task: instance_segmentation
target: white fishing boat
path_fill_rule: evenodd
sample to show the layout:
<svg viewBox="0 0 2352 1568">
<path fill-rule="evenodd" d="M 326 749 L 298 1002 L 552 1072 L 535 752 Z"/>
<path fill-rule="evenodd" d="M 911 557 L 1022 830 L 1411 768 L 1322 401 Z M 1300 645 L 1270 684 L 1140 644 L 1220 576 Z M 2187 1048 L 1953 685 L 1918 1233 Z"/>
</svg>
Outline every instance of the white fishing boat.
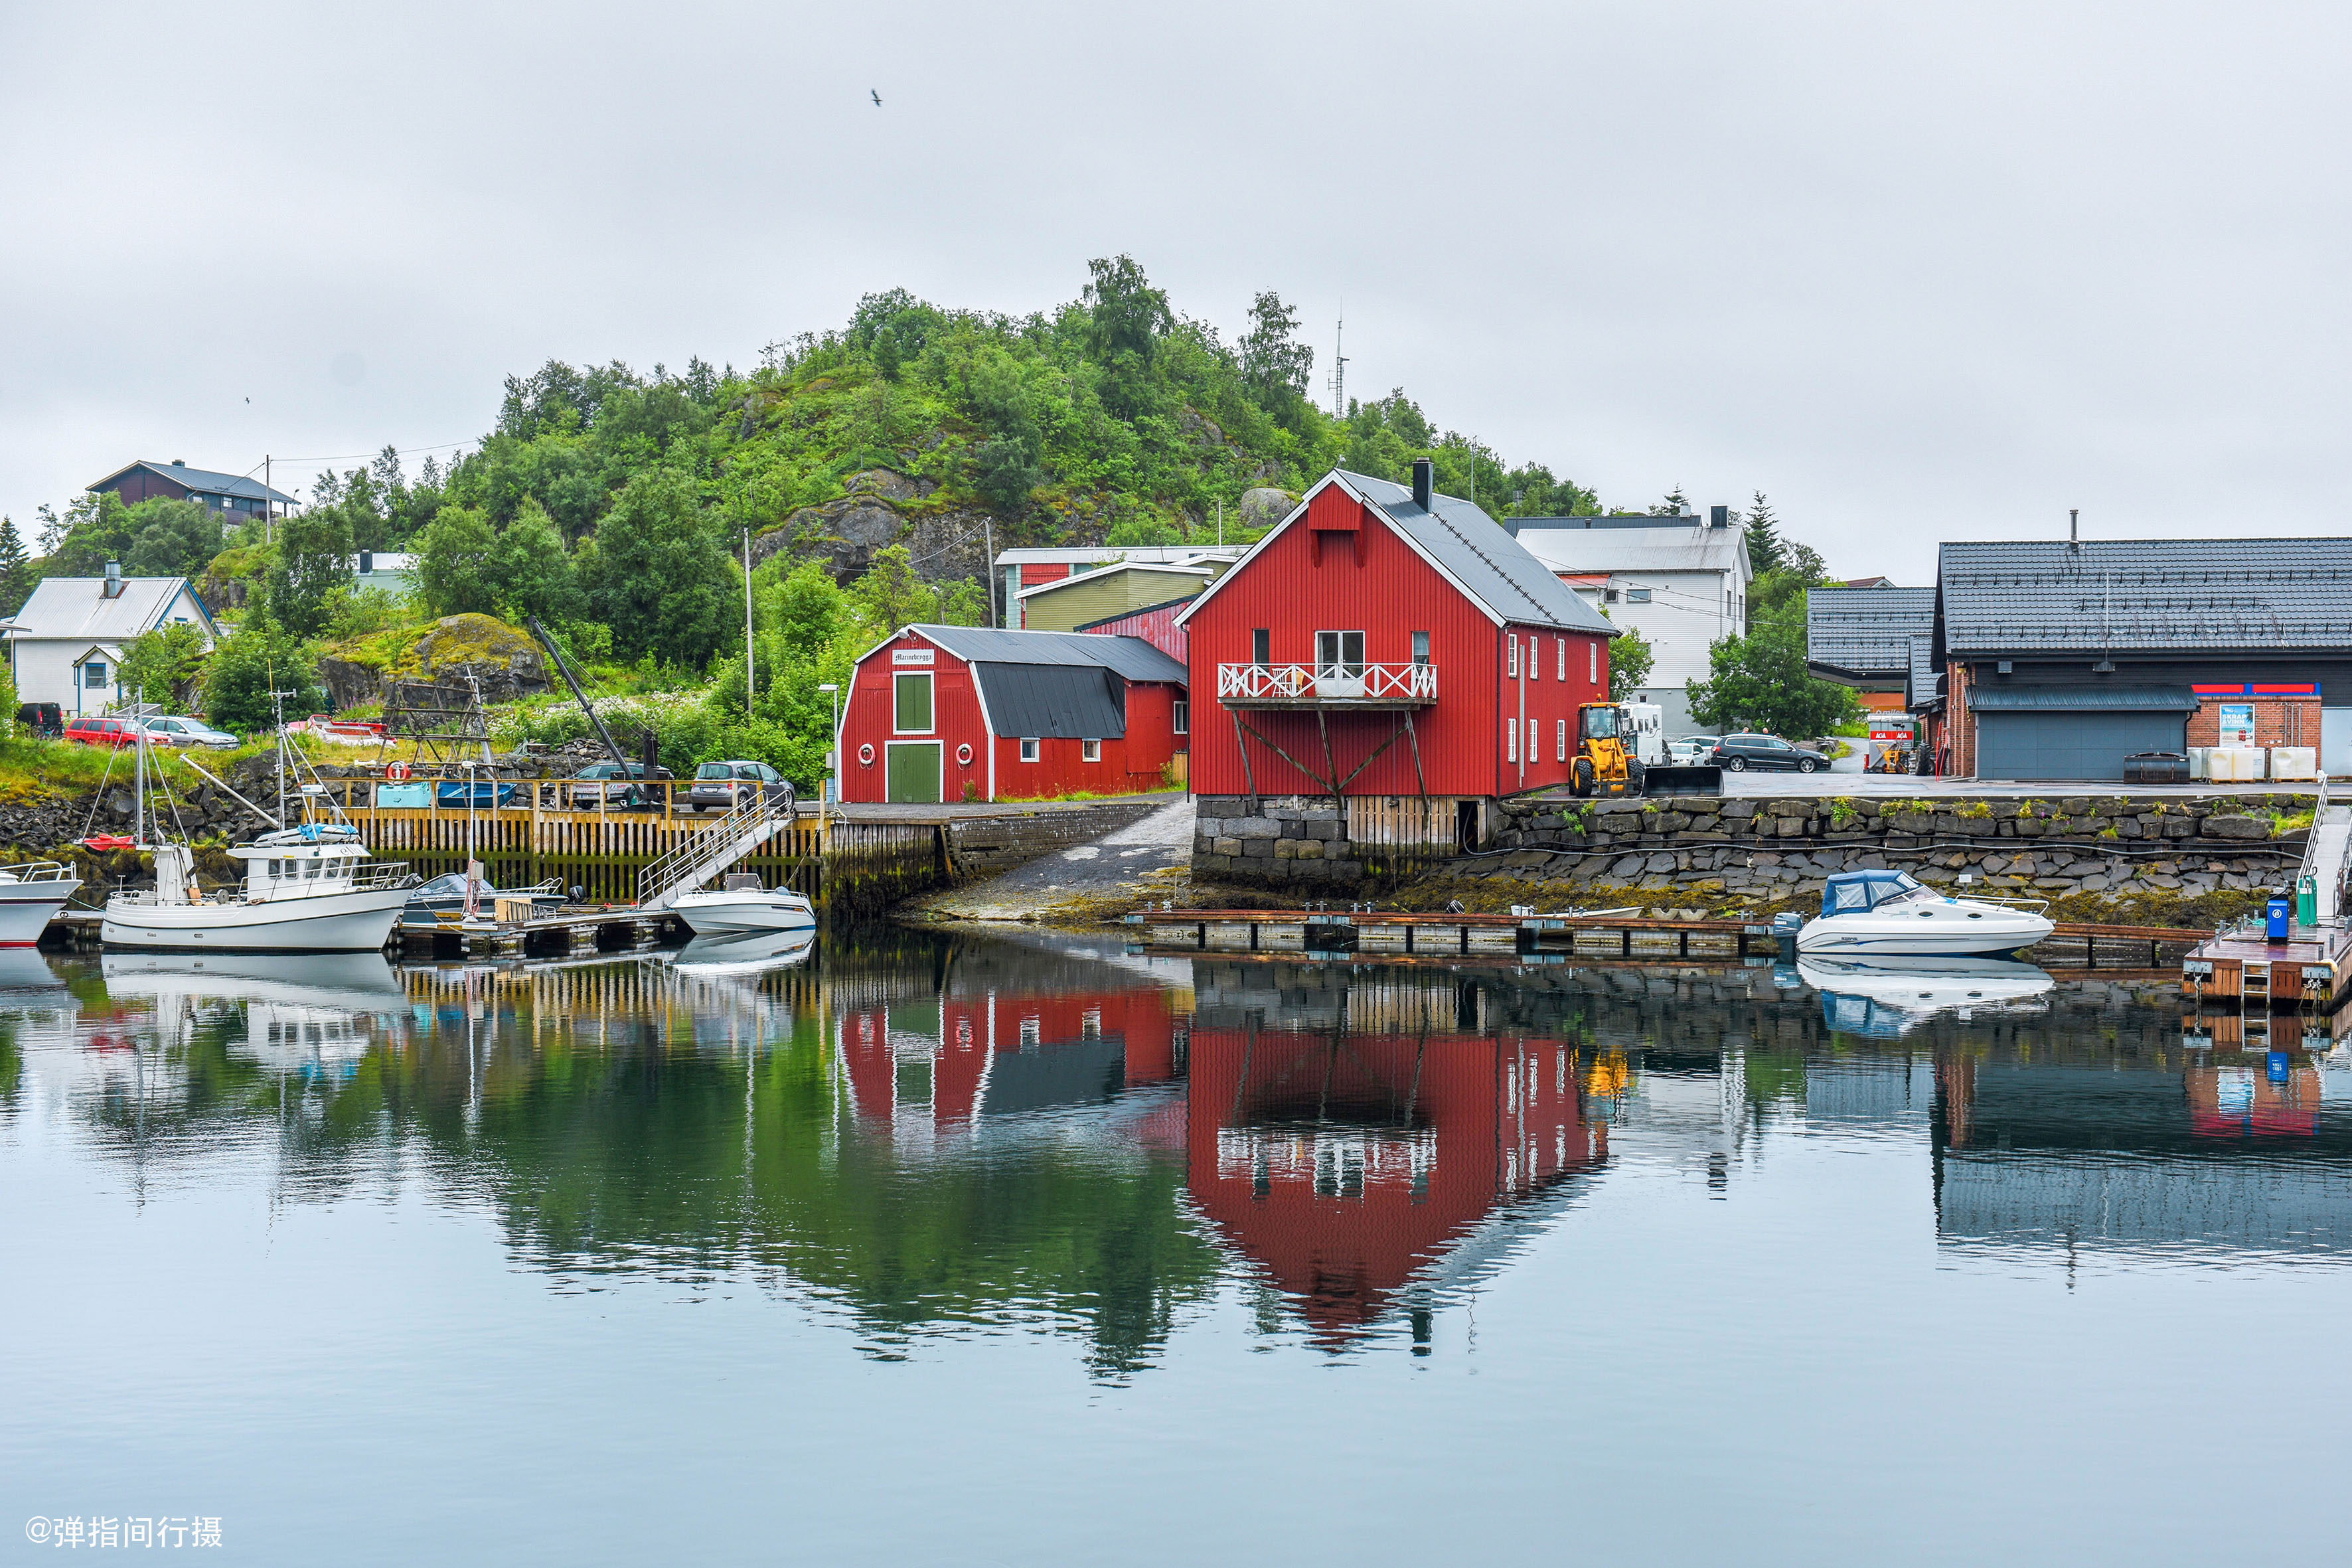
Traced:
<svg viewBox="0 0 2352 1568">
<path fill-rule="evenodd" d="M 1832 874 L 1824 889 L 1821 915 L 1803 925 L 1795 942 L 1799 957 L 1874 958 L 1922 956 L 2003 957 L 2046 939 L 2054 928 L 2043 912 L 2047 901 L 1959 898 L 1937 892 L 1902 871 L 1866 870 Z"/>
<path fill-rule="evenodd" d="M 206 898 L 194 875 L 194 853 L 185 843 L 164 840 L 151 822 L 142 731 L 137 752 L 138 847 L 152 854 L 156 883 L 152 889 L 120 889 L 110 896 L 101 917 L 100 942 L 108 948 L 192 952 L 337 952 L 374 951 L 385 945 L 417 879 L 399 863 L 375 862 L 348 822 L 306 822 L 278 828 L 226 854 L 244 863 L 245 876 L 237 894 Z M 280 778 L 299 763 L 298 753 L 290 754 L 280 731 Z M 303 800 L 321 799 L 341 816 L 322 789 Z M 282 784 L 278 825 L 287 820 Z"/>
<path fill-rule="evenodd" d="M 48 923 L 83 884 L 71 868 L 55 861 L 38 861 L 0 868 L 0 948 L 23 948 L 36 945 Z"/>
<path fill-rule="evenodd" d="M 766 889 L 755 874 L 737 873 L 726 876 L 720 888 L 701 889 L 678 896 L 669 908 L 698 936 L 813 931 L 816 923 L 813 907 L 806 898 L 787 889 Z"/>
</svg>

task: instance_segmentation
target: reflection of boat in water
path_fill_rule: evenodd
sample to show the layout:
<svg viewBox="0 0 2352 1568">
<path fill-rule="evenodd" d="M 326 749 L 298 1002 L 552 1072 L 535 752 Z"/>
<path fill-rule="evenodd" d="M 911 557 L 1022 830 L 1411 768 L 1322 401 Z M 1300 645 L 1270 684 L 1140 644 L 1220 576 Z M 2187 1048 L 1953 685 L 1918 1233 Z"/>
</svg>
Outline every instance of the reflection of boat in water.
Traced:
<svg viewBox="0 0 2352 1568">
<path fill-rule="evenodd" d="M 109 952 L 101 959 L 103 975 L 111 996 L 152 998 L 160 1008 L 242 1005 L 245 1010 L 245 1050 L 273 1068 L 299 1070 L 314 1062 L 355 1060 L 375 1043 L 377 1019 L 406 1011 L 407 995 L 391 964 L 377 953 L 277 955 L 214 953 L 204 956 Z"/>
<path fill-rule="evenodd" d="M 8 948 L 0 950 L 0 1005 L 38 1005 L 51 1000 L 67 989 L 45 957 L 33 948 Z"/>
<path fill-rule="evenodd" d="M 813 926 L 787 931 L 758 931 L 706 936 L 698 935 L 669 957 L 671 964 L 684 972 L 705 974 L 747 974 L 795 965 L 804 961 L 813 950 L 815 934 Z"/>
<path fill-rule="evenodd" d="M 1803 957 L 2006 956 L 2048 938 L 2054 927 L 2040 910 L 1981 899 L 1952 898 L 1935 892 L 1905 873 L 1886 869 L 1833 874 L 1827 879 L 1820 916 L 1803 925 L 1795 944 Z"/>
<path fill-rule="evenodd" d="M 1795 966 L 1800 978 L 1821 994 L 1824 1022 L 1832 1030 L 1870 1037 L 1895 1038 L 1930 1016 L 1951 1009 L 1966 1016 L 1976 1009 L 2009 1007 L 2043 995 L 2053 986 L 2050 974 L 2033 965 L 2007 959 L 1920 956 L 1868 960 L 1802 956 Z"/>
</svg>

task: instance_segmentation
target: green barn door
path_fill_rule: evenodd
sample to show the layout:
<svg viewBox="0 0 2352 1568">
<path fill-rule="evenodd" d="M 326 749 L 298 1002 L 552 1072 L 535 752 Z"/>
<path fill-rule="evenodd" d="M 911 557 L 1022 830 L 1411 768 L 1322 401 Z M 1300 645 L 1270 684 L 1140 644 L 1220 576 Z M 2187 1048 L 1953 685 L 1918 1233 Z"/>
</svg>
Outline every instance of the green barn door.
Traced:
<svg viewBox="0 0 2352 1568">
<path fill-rule="evenodd" d="M 887 743 L 887 799 L 892 803 L 940 803 L 942 799 L 943 742 L 929 742 Z"/>
</svg>

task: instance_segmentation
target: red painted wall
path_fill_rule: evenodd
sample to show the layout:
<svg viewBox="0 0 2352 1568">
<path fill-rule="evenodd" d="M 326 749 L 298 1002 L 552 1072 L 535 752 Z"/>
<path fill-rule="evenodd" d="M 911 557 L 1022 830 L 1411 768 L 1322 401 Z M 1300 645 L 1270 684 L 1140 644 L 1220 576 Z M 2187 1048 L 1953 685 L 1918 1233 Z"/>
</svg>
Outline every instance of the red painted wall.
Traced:
<svg viewBox="0 0 2352 1568">
<path fill-rule="evenodd" d="M 1079 628 L 1088 633 L 1134 636 L 1141 638 L 1181 662 L 1188 662 L 1189 637 L 1185 627 L 1175 625 L 1175 617 L 1191 601 L 1187 600 L 1088 625 Z"/>
<path fill-rule="evenodd" d="M 1360 504 L 1334 486 L 1318 494 L 1310 512 L 1233 571 L 1187 621 L 1193 711 L 1191 786 L 1197 795 L 1250 792 L 1231 716 L 1215 703 L 1217 665 L 1249 661 L 1254 627 L 1268 628 L 1274 662 L 1312 662 L 1317 629 L 1364 631 L 1369 662 L 1409 662 L 1413 630 L 1428 630 L 1437 675 L 1437 701 L 1414 714 L 1423 777 L 1433 795 L 1484 796 L 1568 782 L 1570 764 L 1558 759 L 1557 723 L 1566 719 L 1572 757 L 1576 706 L 1606 697 L 1608 674 L 1606 639 L 1591 634 L 1496 626 L 1369 510 L 1360 533 L 1327 532 L 1318 561 L 1308 526 L 1319 507 Z M 1399 715 L 1380 713 L 1328 715 L 1333 754 L 1342 778 L 1392 733 L 1402 737 L 1348 787 L 1350 795 L 1411 795 L 1421 787 Z M 1537 640 L 1538 662 L 1526 686 L 1526 714 L 1538 724 L 1538 760 L 1523 771 L 1512 761 L 1507 721 L 1520 717 L 1518 684 L 1506 679 L 1510 636 Z M 1314 714 L 1244 710 L 1244 721 L 1301 761 L 1322 762 L 1322 742 Z M 1314 794 L 1322 786 L 1255 739 L 1248 743 L 1256 794 Z M 1568 679 L 1559 680 L 1559 640 L 1568 638 Z"/>
<path fill-rule="evenodd" d="M 1113 795 L 1161 789 L 1163 768 L 1181 743 L 1172 735 L 1173 706 L 1183 689 L 1158 682 L 1130 682 L 1127 689 L 1127 735 L 1102 738 L 1099 762 L 1087 763 L 1082 739 L 1040 738 L 1038 762 L 1023 763 L 1017 735 L 995 739 L 996 766 L 992 796 L 988 766 L 990 744 L 973 676 L 965 663 L 918 636 L 904 634 L 862 660 L 853 677 L 845 703 L 841 754 L 843 800 L 875 804 L 887 800 L 887 747 L 893 742 L 942 742 L 942 796 L 948 801 L 962 800 L 967 784 L 977 800 L 1045 799 L 1085 791 Z M 902 736 L 894 731 L 893 676 L 927 671 L 933 675 L 933 732 Z M 892 651 L 930 649 L 935 662 L 929 667 L 894 665 Z M 971 761 L 959 761 L 960 749 L 971 747 Z"/>
<path fill-rule="evenodd" d="M 1603 1159 L 1606 1132 L 1582 1117 L 1577 1053 L 1560 1039 L 1359 1034 L 1338 1042 L 1326 1036 L 1196 1028 L 1189 1040 L 1187 1188 L 1206 1215 L 1287 1292 L 1327 1342 L 1345 1341 L 1378 1316 L 1398 1287 L 1495 1206 Z"/>
<path fill-rule="evenodd" d="M 931 1066 L 929 1100 L 904 1108 L 926 1114 L 936 1128 L 968 1122 L 987 1111 L 986 1083 L 990 1062 L 996 1054 L 1108 1039 L 1120 1043 L 1126 1061 L 1125 1082 L 1130 1087 L 1163 1082 L 1174 1077 L 1179 1021 L 1170 1007 L 1170 993 L 1154 985 L 1131 990 L 946 997 L 931 1005 L 858 1008 L 841 1016 L 836 1040 L 856 1114 L 865 1119 L 889 1120 L 900 1110 L 897 1069 L 902 1061 L 925 1060 Z"/>
</svg>

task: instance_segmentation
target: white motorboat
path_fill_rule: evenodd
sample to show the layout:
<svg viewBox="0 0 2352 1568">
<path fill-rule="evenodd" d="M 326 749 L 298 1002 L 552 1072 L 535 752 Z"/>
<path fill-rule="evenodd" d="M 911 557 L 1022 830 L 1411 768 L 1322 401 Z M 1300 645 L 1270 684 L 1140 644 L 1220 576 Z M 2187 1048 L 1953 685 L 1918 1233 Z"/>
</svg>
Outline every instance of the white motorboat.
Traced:
<svg viewBox="0 0 2352 1568">
<path fill-rule="evenodd" d="M 1981 1010 L 2002 1011 L 2036 1002 L 2053 988 L 2053 977 L 2037 966 L 2010 960 L 1969 957 L 1910 956 L 1873 961 L 1842 958 L 1804 957 L 1795 965 L 1799 978 L 1821 994 L 1825 1023 L 1833 1030 L 1874 1038 L 1897 1038 L 1926 1018 L 1949 1010 L 1966 1018 Z"/>
<path fill-rule="evenodd" d="M 415 877 L 399 863 L 375 862 L 348 826 L 309 824 L 270 834 L 226 852 L 246 865 L 241 893 L 205 899 L 194 882 L 192 852 L 183 844 L 152 845 L 156 874 L 155 889 L 117 891 L 109 898 L 100 932 L 106 947 L 178 952 L 364 952 L 383 948 L 409 897 Z"/>
<path fill-rule="evenodd" d="M 2042 912 L 2046 902 L 1958 898 L 1936 892 L 1905 873 L 1889 869 L 1836 873 L 1828 879 L 1820 916 L 1803 926 L 1795 942 L 1799 957 L 1879 958 L 1923 956 L 2002 957 L 2047 939 L 2054 927 Z"/>
<path fill-rule="evenodd" d="M 813 907 L 805 897 L 785 889 L 765 889 L 755 874 L 737 873 L 727 876 L 719 889 L 697 890 L 681 895 L 669 907 L 697 936 L 763 932 L 778 933 L 814 929 L 816 923 Z"/>
<path fill-rule="evenodd" d="M 79 876 L 68 867 L 55 861 L 38 861 L 0 868 L 0 948 L 34 947 L 51 920 L 82 885 Z"/>
</svg>

